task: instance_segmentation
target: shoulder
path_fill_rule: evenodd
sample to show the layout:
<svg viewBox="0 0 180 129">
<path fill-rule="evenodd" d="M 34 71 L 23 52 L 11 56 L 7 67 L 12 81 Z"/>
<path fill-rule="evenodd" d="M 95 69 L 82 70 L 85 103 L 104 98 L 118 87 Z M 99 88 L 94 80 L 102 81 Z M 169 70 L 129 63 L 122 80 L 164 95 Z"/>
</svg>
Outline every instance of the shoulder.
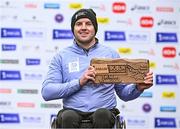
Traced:
<svg viewBox="0 0 180 129">
<path fill-rule="evenodd" d="M 106 53 L 111 53 L 113 58 L 119 58 L 119 54 L 116 49 L 109 46 L 103 44 L 99 44 L 99 48 L 101 48 L 101 51 L 108 52 Z"/>
</svg>

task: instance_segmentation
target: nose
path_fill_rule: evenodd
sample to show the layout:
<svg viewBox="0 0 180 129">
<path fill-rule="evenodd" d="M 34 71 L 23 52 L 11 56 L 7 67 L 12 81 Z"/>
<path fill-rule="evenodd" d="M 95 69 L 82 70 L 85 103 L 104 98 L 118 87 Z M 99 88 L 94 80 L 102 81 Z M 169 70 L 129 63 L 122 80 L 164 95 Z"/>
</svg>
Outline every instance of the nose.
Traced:
<svg viewBox="0 0 180 129">
<path fill-rule="evenodd" d="M 81 27 L 81 29 L 87 29 L 87 27 L 85 23 L 83 23 Z"/>
</svg>

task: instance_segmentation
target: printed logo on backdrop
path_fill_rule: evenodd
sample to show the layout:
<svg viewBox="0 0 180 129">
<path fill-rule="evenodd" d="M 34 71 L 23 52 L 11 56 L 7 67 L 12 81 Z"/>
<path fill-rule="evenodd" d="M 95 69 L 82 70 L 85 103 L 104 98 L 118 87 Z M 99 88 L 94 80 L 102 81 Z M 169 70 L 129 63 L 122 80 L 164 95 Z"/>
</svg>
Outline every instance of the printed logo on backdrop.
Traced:
<svg viewBox="0 0 180 129">
<path fill-rule="evenodd" d="M 149 56 L 155 56 L 156 54 L 154 49 L 150 48 L 149 50 L 149 48 L 147 49 L 143 48 L 137 52 L 140 54 L 145 54 Z"/>
<path fill-rule="evenodd" d="M 123 31 L 105 31 L 104 36 L 105 37 L 105 41 L 126 41 L 126 39 L 125 32 Z"/>
<path fill-rule="evenodd" d="M 163 75 L 160 74 L 156 75 L 156 84 L 159 85 L 177 85 L 177 79 L 176 75 Z"/>
<path fill-rule="evenodd" d="M 156 117 L 155 120 L 154 127 L 157 128 L 176 128 L 177 126 L 176 127 L 176 122 L 175 118 L 170 118 Z"/>
<path fill-rule="evenodd" d="M 16 105 L 18 108 L 35 108 L 36 104 L 35 106 L 35 103 L 31 102 L 17 102 Z"/>
<path fill-rule="evenodd" d="M 119 18 L 119 20 L 118 17 L 116 22 L 118 23 L 116 24 L 120 24 L 122 26 L 132 26 L 133 24 L 133 22 L 131 18 L 125 18 L 127 19 L 123 18 Z"/>
<path fill-rule="evenodd" d="M 70 9 L 81 9 L 83 7 L 82 3 L 70 3 L 69 6 Z"/>
<path fill-rule="evenodd" d="M 110 20 L 110 18 L 108 17 L 97 17 L 97 22 L 101 24 L 109 24 Z"/>
<path fill-rule="evenodd" d="M 150 13 L 151 11 L 151 10 L 150 6 L 146 5 L 140 5 L 137 4 L 133 5 L 131 8 L 130 6 L 130 11 L 138 13 Z"/>
<path fill-rule="evenodd" d="M 166 69 L 171 70 L 175 70 L 175 72 L 179 72 L 180 68 L 179 64 L 177 63 L 169 62 L 165 62 L 167 63 L 163 64 L 163 68 Z"/>
<path fill-rule="evenodd" d="M 71 30 L 62 30 L 54 29 L 53 32 L 53 39 L 73 39 L 73 35 Z"/>
<path fill-rule="evenodd" d="M 149 65 L 150 68 L 155 69 L 157 66 L 156 62 L 152 62 L 152 60 Z"/>
<path fill-rule="evenodd" d="M 127 41 L 131 42 L 130 43 L 132 42 L 143 43 L 141 42 L 145 43 L 149 43 L 150 41 L 150 33 L 148 32 L 142 32 L 130 31 L 132 32 L 127 32 Z"/>
<path fill-rule="evenodd" d="M 17 59 L 0 59 L 0 64 L 19 64 L 19 60 Z"/>
<path fill-rule="evenodd" d="M 26 61 L 26 65 L 29 65 L 27 66 L 32 65 L 40 65 L 41 61 L 41 60 L 37 58 L 38 59 L 33 58 L 35 59 L 31 58 L 27 58 Z"/>
<path fill-rule="evenodd" d="M 22 33 L 20 28 L 1 28 L 1 37 L 4 38 L 22 38 Z"/>
<path fill-rule="evenodd" d="M 15 14 L 0 14 L 0 21 L 5 24 L 7 24 L 7 22 L 18 22 L 19 20 L 19 16 Z"/>
<path fill-rule="evenodd" d="M 176 93 L 174 92 L 169 91 L 165 91 L 163 92 L 162 93 L 162 98 L 169 99 L 175 99 L 176 97 Z"/>
<path fill-rule="evenodd" d="M 132 49 L 131 48 L 127 48 L 121 47 L 122 48 L 118 48 L 118 52 L 121 54 L 126 54 L 127 55 L 132 54 Z"/>
<path fill-rule="evenodd" d="M 62 23 L 64 19 L 64 16 L 61 14 L 56 14 L 54 18 L 54 20 L 58 23 Z"/>
<path fill-rule="evenodd" d="M 46 30 L 41 28 L 31 28 L 24 30 L 24 39 L 33 40 L 42 40 L 46 39 Z"/>
<path fill-rule="evenodd" d="M 112 5 L 112 11 L 115 13 L 125 13 L 126 11 L 126 3 L 122 2 L 114 2 Z"/>
<path fill-rule="evenodd" d="M 21 75 L 20 71 L 16 70 L 0 70 L 0 80 L 21 80 Z"/>
<path fill-rule="evenodd" d="M 152 28 L 154 24 L 154 20 L 153 17 L 149 16 L 144 16 L 140 18 L 140 26 L 144 28 Z"/>
<path fill-rule="evenodd" d="M 16 123 L 20 123 L 20 121 L 19 114 L 15 113 L 0 113 L 0 123 L 9 123 L 7 124 Z"/>
<path fill-rule="evenodd" d="M 157 25 L 158 27 L 171 28 L 175 28 L 175 29 L 179 28 L 177 24 L 177 21 L 176 20 L 172 20 L 168 19 L 169 20 L 165 19 L 161 19 L 157 21 Z"/>
<path fill-rule="evenodd" d="M 176 48 L 174 47 L 169 47 L 171 46 L 167 47 L 163 47 L 162 52 L 162 56 L 165 58 L 175 58 L 176 56 Z"/>
<path fill-rule="evenodd" d="M 36 89 L 17 89 L 17 93 L 20 94 L 38 94 L 38 90 Z"/>
<path fill-rule="evenodd" d="M 32 15 L 31 13 L 29 14 L 24 15 L 23 20 L 24 22 L 29 23 L 36 23 L 40 25 L 42 25 L 45 21 L 44 22 L 41 18 L 41 15 Z"/>
<path fill-rule="evenodd" d="M 11 1 L 11 0 L 8 1 L 2 1 L 0 2 L 0 8 L 2 8 L 2 9 L 17 9 L 17 8 L 20 8 L 17 5 L 19 5 L 19 4 L 15 3 L 16 1 Z M 13 3 L 14 2 L 14 3 Z M 16 5 L 16 6 L 15 6 Z"/>
<path fill-rule="evenodd" d="M 47 53 L 51 53 L 54 54 L 55 53 L 60 49 L 59 46 L 51 46 L 45 49 L 46 54 Z"/>
<path fill-rule="evenodd" d="M 4 51 L 16 51 L 16 45 L 14 44 L 2 44 L 1 46 L 1 50 Z"/>
<path fill-rule="evenodd" d="M 43 77 L 43 74 L 41 73 L 34 72 L 24 71 L 24 75 L 23 73 L 24 77 L 23 75 L 23 80 L 35 81 L 39 81 L 37 80 L 41 81 Z"/>
<path fill-rule="evenodd" d="M 160 7 L 156 7 L 156 11 L 158 12 L 169 13 L 173 13 L 174 12 L 174 8 L 173 7 L 163 6 L 165 7 L 162 6 L 158 6 Z"/>
<path fill-rule="evenodd" d="M 44 9 L 60 9 L 60 4 L 56 3 L 44 3 Z"/>
<path fill-rule="evenodd" d="M 98 3 L 92 4 L 94 3 L 88 3 L 90 4 L 89 7 L 90 8 L 94 10 L 97 10 L 98 12 L 101 11 L 105 12 L 106 10 L 106 6 L 105 5 L 101 3 L 98 5 Z"/>
<path fill-rule="evenodd" d="M 12 89 L 6 88 L 0 88 L 0 93 L 3 94 L 11 94 L 12 93 Z"/>
<path fill-rule="evenodd" d="M 119 107 L 122 112 L 126 112 L 127 114 L 127 112 L 131 113 L 135 112 L 135 109 L 130 107 L 130 106 L 124 104 L 120 104 L 120 106 Z"/>
<path fill-rule="evenodd" d="M 153 97 L 153 93 L 152 92 L 144 91 L 140 96 L 140 97 L 145 98 L 152 98 Z"/>
<path fill-rule="evenodd" d="M 21 51 L 29 52 L 33 53 L 37 52 L 35 53 L 40 52 L 41 48 L 41 46 L 39 45 L 34 45 L 36 46 L 30 45 L 22 45 L 21 47 Z"/>
<path fill-rule="evenodd" d="M 160 112 L 176 112 L 176 106 L 160 106 Z"/>
<path fill-rule="evenodd" d="M 62 105 L 61 104 L 49 103 L 41 103 L 41 108 L 57 108 L 58 109 L 62 108 Z"/>
<path fill-rule="evenodd" d="M 38 8 L 38 4 L 36 3 L 25 3 L 24 6 L 25 9 L 37 9 Z"/>
<path fill-rule="evenodd" d="M 126 116 L 126 122 L 129 128 L 133 128 L 131 127 L 135 128 L 139 128 L 144 129 L 148 127 L 149 123 L 149 118 L 148 117 L 140 116 Z"/>
<path fill-rule="evenodd" d="M 142 105 L 142 110 L 147 113 L 148 113 L 152 110 L 152 106 L 148 103 L 146 103 Z"/>
<path fill-rule="evenodd" d="M 177 43 L 178 41 L 177 34 L 175 33 L 170 33 L 166 32 L 168 33 L 159 32 L 157 33 L 156 34 L 156 42 L 159 43 Z"/>
<path fill-rule="evenodd" d="M 3 109 L 1 108 L 8 109 L 12 109 L 12 102 L 7 100 L 6 98 L 6 101 L 2 101 L 1 99 L 0 104 L 0 108 Z"/>
<path fill-rule="evenodd" d="M 42 126 L 44 123 L 45 119 L 44 114 L 40 114 L 38 113 L 34 114 L 26 113 L 27 114 L 22 113 L 21 115 L 20 113 L 20 117 L 22 121 L 21 120 L 21 124 L 25 125 L 24 124 L 26 125 L 35 126 Z"/>
</svg>

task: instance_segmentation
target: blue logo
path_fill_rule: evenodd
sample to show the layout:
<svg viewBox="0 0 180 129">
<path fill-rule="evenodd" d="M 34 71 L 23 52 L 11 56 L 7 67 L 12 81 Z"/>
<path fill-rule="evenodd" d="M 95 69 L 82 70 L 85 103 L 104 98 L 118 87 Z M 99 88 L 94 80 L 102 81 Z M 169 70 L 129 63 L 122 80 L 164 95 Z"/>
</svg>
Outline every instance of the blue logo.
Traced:
<svg viewBox="0 0 180 129">
<path fill-rule="evenodd" d="M 176 128 L 176 123 L 175 118 L 155 118 L 155 128 L 169 128 L 167 127 L 172 128 Z"/>
<path fill-rule="evenodd" d="M 61 6 L 57 3 L 45 3 L 44 6 L 45 9 L 59 9 L 60 7 Z"/>
<path fill-rule="evenodd" d="M 28 59 L 30 58 L 26 59 L 26 65 L 40 65 L 40 59 Z"/>
<path fill-rule="evenodd" d="M 20 123 L 19 115 L 18 114 L 4 113 L 0 113 L 0 123 Z"/>
<path fill-rule="evenodd" d="M 176 112 L 176 107 L 174 106 L 161 106 L 160 109 L 161 112 Z"/>
<path fill-rule="evenodd" d="M 53 39 L 73 39 L 73 35 L 71 31 L 72 30 L 60 30 L 54 29 L 53 32 Z"/>
<path fill-rule="evenodd" d="M 177 35 L 176 33 L 157 33 L 156 36 L 156 42 L 168 42 L 166 43 L 173 42 L 178 42 Z"/>
<path fill-rule="evenodd" d="M 125 41 L 126 40 L 125 33 L 126 32 L 118 31 L 105 31 L 105 41 Z"/>
<path fill-rule="evenodd" d="M 21 29 L 17 28 L 1 28 L 1 37 L 4 38 L 21 38 L 22 36 L 22 34 Z"/>
<path fill-rule="evenodd" d="M 156 84 L 157 84 L 161 85 L 162 83 L 162 85 L 165 84 L 177 85 L 177 79 L 175 75 L 156 75 Z"/>
<path fill-rule="evenodd" d="M 148 92 L 147 91 L 143 92 L 140 96 L 141 97 L 148 98 L 152 98 L 153 95 L 152 92 Z"/>
<path fill-rule="evenodd" d="M 14 44 L 2 44 L 2 51 L 15 51 L 16 49 L 16 45 Z"/>
<path fill-rule="evenodd" d="M 0 80 L 21 80 L 21 76 L 20 71 L 13 71 L 5 70 L 1 70 L 0 73 Z"/>
</svg>

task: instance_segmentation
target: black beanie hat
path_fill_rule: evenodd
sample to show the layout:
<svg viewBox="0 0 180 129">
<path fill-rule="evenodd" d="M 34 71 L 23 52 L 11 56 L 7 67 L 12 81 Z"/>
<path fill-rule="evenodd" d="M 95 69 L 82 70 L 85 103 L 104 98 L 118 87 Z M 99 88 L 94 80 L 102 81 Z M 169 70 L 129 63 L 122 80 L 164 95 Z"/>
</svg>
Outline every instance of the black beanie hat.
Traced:
<svg viewBox="0 0 180 129">
<path fill-rule="evenodd" d="M 81 19 L 82 18 L 86 18 L 90 19 L 93 25 L 95 30 L 95 35 L 97 33 L 98 27 L 96 16 L 96 13 L 91 9 L 81 9 L 74 13 L 73 17 L 72 15 L 71 24 L 71 29 L 74 35 L 74 26 L 77 20 Z"/>
</svg>

